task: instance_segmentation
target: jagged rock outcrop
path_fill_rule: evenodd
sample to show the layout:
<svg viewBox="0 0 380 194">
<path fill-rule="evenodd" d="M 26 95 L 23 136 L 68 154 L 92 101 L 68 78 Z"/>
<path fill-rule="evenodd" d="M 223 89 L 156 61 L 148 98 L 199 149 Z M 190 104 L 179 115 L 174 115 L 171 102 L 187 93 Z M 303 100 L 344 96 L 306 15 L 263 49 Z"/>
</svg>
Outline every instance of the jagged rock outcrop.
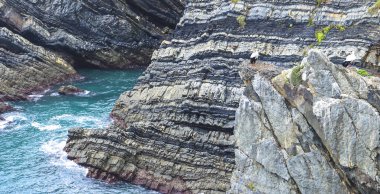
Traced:
<svg viewBox="0 0 380 194">
<path fill-rule="evenodd" d="M 36 46 L 27 40 L 4 27 L 0 27 L 0 100 L 22 100 L 27 98 L 26 95 L 34 91 L 43 89 L 50 85 L 76 76 L 76 72 L 69 63 L 59 56 L 47 50 L 42 47 Z"/>
<path fill-rule="evenodd" d="M 153 62 L 139 79 L 134 89 L 121 95 L 112 113 L 115 122 L 113 126 L 103 130 L 73 129 L 69 131 L 69 137 L 65 149 L 68 153 L 68 157 L 79 164 L 90 168 L 89 176 L 109 180 L 123 180 L 167 193 L 199 193 L 226 192 L 230 187 L 230 179 L 235 168 L 235 147 L 234 134 L 235 112 L 243 92 L 244 86 L 238 72 L 240 63 L 251 54 L 252 49 L 258 49 L 267 54 L 260 58 L 261 62 L 276 64 L 278 69 L 289 67 L 302 60 L 305 50 L 311 45 L 321 49 L 335 62 L 342 61 L 350 51 L 358 49 L 358 55 L 367 61 L 366 53 L 371 53 L 371 60 L 378 60 L 378 54 L 373 49 L 379 42 L 380 22 L 377 15 L 368 15 L 367 10 L 373 1 L 361 2 L 333 0 L 317 8 L 315 0 L 285 1 L 240 1 L 235 5 L 230 1 L 216 0 L 214 1 L 188 1 L 182 18 L 171 38 L 163 41 L 160 48 L 152 55 Z M 330 24 L 348 24 L 344 31 L 333 29 L 320 44 L 316 44 L 315 31 Z M 295 181 L 286 169 L 281 169 L 279 178 L 284 191 L 299 191 L 295 185 Z M 244 14 L 246 24 L 243 28 L 239 26 L 236 17 Z M 320 169 L 328 168 L 329 162 L 319 165 Z M 341 177 L 335 171 L 331 171 L 332 177 Z M 269 154 L 274 158 L 280 157 L 277 152 Z M 268 142 L 268 146 L 275 147 L 277 142 Z M 308 26 L 309 18 L 313 18 L 313 25 Z M 324 157 L 314 153 L 321 161 Z M 277 163 L 270 168 L 277 169 Z M 282 121 L 282 117 L 278 117 L 277 122 Z M 286 134 L 282 134 L 283 139 L 287 139 Z"/>
<path fill-rule="evenodd" d="M 331 63 L 324 55 L 317 51 L 311 51 L 299 67 L 288 70 L 273 78 L 264 74 L 265 70 L 242 70 L 243 77 L 247 84 L 245 94 L 241 100 L 237 115 L 235 132 L 236 144 L 236 168 L 232 177 L 230 193 L 298 193 L 380 193 L 380 119 L 380 77 L 361 77 L 355 68 L 347 68 Z M 294 84 L 294 79 L 299 79 L 299 85 Z"/>
<path fill-rule="evenodd" d="M 100 0 L 83 0 L 79 1 L 65 0 L 25 0 L 21 1 L 17 0 L 0 0 L 0 26 L 5 26 L 14 31 L 20 34 L 25 38 L 37 45 L 53 50 L 60 53 L 72 61 L 77 65 L 93 65 L 98 67 L 121 68 L 131 68 L 145 66 L 149 64 L 152 52 L 157 48 L 163 35 L 170 32 L 175 26 L 183 10 L 183 4 L 182 0 L 152 0 L 148 1 L 132 0 L 110 0 L 106 1 Z"/>
<path fill-rule="evenodd" d="M 58 89 L 58 93 L 61 95 L 75 95 L 80 94 L 85 92 L 85 90 L 79 88 L 72 85 L 68 85 L 66 86 L 62 86 Z"/>
</svg>

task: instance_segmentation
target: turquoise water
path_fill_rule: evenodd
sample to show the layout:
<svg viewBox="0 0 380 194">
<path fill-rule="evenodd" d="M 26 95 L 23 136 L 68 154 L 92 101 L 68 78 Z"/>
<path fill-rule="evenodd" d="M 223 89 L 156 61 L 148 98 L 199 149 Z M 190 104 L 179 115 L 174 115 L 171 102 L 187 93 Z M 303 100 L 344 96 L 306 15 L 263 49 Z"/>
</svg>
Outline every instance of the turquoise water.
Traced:
<svg viewBox="0 0 380 194">
<path fill-rule="evenodd" d="M 2 115 L 7 121 L 0 121 L 0 193 L 103 193 L 150 193 L 148 191 L 136 186 L 123 183 L 109 184 L 85 177 L 87 170 L 66 159 L 66 154 L 62 150 L 65 144 L 68 129 L 79 126 L 93 128 L 105 127 L 110 124 L 109 114 L 116 100 L 121 93 L 132 88 L 142 71 L 138 70 L 130 71 L 116 71 L 90 70 L 78 71 L 86 78 L 71 84 L 91 92 L 81 96 L 60 96 L 56 93 L 58 86 L 45 91 L 44 95 L 30 95 L 31 101 L 12 103 L 18 110 Z"/>
</svg>

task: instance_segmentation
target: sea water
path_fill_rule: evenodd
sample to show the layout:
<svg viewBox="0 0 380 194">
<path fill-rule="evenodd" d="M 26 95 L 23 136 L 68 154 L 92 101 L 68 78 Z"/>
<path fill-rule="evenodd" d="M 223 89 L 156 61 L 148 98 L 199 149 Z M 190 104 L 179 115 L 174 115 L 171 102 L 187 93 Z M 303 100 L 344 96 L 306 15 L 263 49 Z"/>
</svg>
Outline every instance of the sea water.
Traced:
<svg viewBox="0 0 380 194">
<path fill-rule="evenodd" d="M 87 91 L 87 92 L 77 96 L 61 96 L 56 92 L 59 86 L 53 87 L 41 94 L 30 95 L 30 101 L 12 103 L 16 110 L 3 115 L 5 120 L 0 121 L 0 194 L 5 193 L 99 193 L 154 193 L 139 187 L 124 183 L 108 184 L 104 182 L 92 179 L 86 177 L 86 169 L 67 159 L 67 155 L 63 150 L 67 137 L 67 130 L 74 127 L 98 128 L 107 127 L 111 122 L 109 115 L 115 102 L 122 92 L 132 89 L 142 71 L 143 70 L 123 71 L 99 70 L 82 69 L 78 71 L 85 79 L 69 83 Z"/>
</svg>

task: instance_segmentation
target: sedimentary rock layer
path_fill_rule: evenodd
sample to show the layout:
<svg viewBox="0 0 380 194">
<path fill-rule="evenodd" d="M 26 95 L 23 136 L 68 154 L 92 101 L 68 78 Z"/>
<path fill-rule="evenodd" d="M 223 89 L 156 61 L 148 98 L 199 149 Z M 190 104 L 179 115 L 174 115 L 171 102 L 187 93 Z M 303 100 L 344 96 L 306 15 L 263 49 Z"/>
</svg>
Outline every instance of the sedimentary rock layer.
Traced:
<svg viewBox="0 0 380 194">
<path fill-rule="evenodd" d="M 378 106 L 380 102 L 380 77 L 364 77 L 358 74 L 356 68 L 346 69 L 339 65 L 332 64 L 325 56 L 318 52 L 312 50 L 300 67 L 285 71 L 273 79 L 267 77 L 262 73 L 267 70 L 260 70 L 242 71 L 247 85 L 245 95 L 242 97 L 238 111 L 235 131 L 236 145 L 236 167 L 231 181 L 232 187 L 229 193 L 293 193 L 297 192 L 306 193 L 380 193 L 380 110 Z"/>
<path fill-rule="evenodd" d="M 180 16 L 183 9 L 183 4 L 181 0 L 164 0 L 142 1 L 134 0 L 130 1 L 116 0 L 87 0 L 77 1 L 67 0 L 63 1 L 59 0 L 44 0 L 40 1 L 30 0 L 0 0 L 0 25 L 5 26 L 20 34 L 27 39 L 36 44 L 63 54 L 74 61 L 78 65 L 94 65 L 98 67 L 121 68 L 130 68 L 149 65 L 152 51 L 157 48 L 161 39 L 165 33 L 169 33 L 175 26 Z"/>
<path fill-rule="evenodd" d="M 58 82 L 75 76 L 76 72 L 69 63 L 62 58 L 51 52 L 44 49 L 44 48 L 34 45 L 27 40 L 20 36 L 3 27 L 0 27 L 0 100 L 17 100 L 26 99 L 26 95 L 33 91 L 38 90 Z"/>
<path fill-rule="evenodd" d="M 134 89 L 121 95 L 112 113 L 116 123 L 107 129 L 100 130 L 80 129 L 69 130 L 69 137 L 66 148 L 69 158 L 84 166 L 90 167 L 90 176 L 107 179 L 121 179 L 167 193 L 176 192 L 226 192 L 230 186 L 230 178 L 235 165 L 234 146 L 234 132 L 235 112 L 244 88 L 238 72 L 239 64 L 250 55 L 252 49 L 258 49 L 265 55 L 260 58 L 261 63 L 273 63 L 279 69 L 292 66 L 301 60 L 308 47 L 312 45 L 321 49 L 336 62 L 342 61 L 347 53 L 357 48 L 357 54 L 364 58 L 374 45 L 378 44 L 380 31 L 378 15 L 368 15 L 367 10 L 373 1 L 331 1 L 318 7 L 314 0 L 284 1 L 239 1 L 236 5 L 226 0 L 206 1 L 188 1 L 184 14 L 171 38 L 163 41 L 160 48 L 152 55 L 153 62 L 140 78 Z M 347 25 L 344 31 L 332 29 L 320 44 L 316 44 L 315 31 L 331 24 Z M 287 180 L 281 184 L 292 186 L 294 181 L 284 169 L 281 176 Z M 237 16 L 243 16 L 243 22 L 239 25 Z M 379 60 L 376 52 L 372 60 Z M 296 186 L 289 189 L 296 192 Z M 314 21 L 308 26 L 310 19 Z"/>
</svg>

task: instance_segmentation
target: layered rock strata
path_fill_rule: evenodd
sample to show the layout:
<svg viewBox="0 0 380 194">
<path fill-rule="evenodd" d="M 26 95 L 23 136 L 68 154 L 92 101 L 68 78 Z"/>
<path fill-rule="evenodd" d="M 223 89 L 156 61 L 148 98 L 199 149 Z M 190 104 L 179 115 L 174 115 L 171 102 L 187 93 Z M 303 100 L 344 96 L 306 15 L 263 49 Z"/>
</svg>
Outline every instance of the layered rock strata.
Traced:
<svg viewBox="0 0 380 194">
<path fill-rule="evenodd" d="M 1 26 L 0 31 L 0 100 L 22 100 L 27 98 L 27 95 L 34 91 L 42 89 L 50 85 L 76 76 L 76 72 L 69 63 L 59 56 L 47 50 L 42 47 L 36 46 L 22 37 Z"/>
<path fill-rule="evenodd" d="M 103 130 L 79 129 L 69 130 L 69 137 L 65 149 L 68 153 L 68 157 L 79 164 L 90 168 L 89 176 L 102 179 L 115 180 L 124 180 L 166 193 L 199 193 L 226 192 L 230 187 L 230 179 L 235 166 L 235 144 L 234 137 L 235 115 L 244 87 L 238 72 L 240 63 L 249 56 L 253 49 L 257 49 L 266 54 L 260 58 L 261 63 L 273 63 L 279 69 L 290 67 L 301 60 L 311 44 L 321 49 L 335 62 L 341 62 L 349 52 L 356 50 L 358 55 L 367 61 L 367 53 L 373 53 L 371 60 L 378 60 L 378 54 L 371 46 L 379 44 L 380 22 L 377 15 L 370 15 L 367 10 L 375 1 L 329 1 L 321 6 L 317 6 L 315 1 L 239 1 L 236 5 L 228 1 L 217 0 L 215 1 L 188 1 L 184 14 L 171 38 L 163 41 L 160 48 L 152 56 L 153 62 L 140 78 L 134 89 L 121 95 L 112 113 L 115 122 L 113 126 Z M 347 25 L 343 32 L 333 28 L 320 44 L 316 43 L 315 32 L 331 24 Z M 296 180 L 290 179 L 283 169 L 283 175 L 287 180 L 282 183 L 295 191 L 300 190 L 292 186 Z M 237 16 L 242 16 L 244 22 L 237 22 Z M 314 23 L 308 26 L 311 17 Z"/>
<path fill-rule="evenodd" d="M 246 91 L 241 100 L 237 115 L 235 132 L 236 144 L 236 167 L 231 180 L 231 189 L 229 193 L 374 193 L 380 193 L 380 77 L 364 77 L 358 74 L 355 68 L 346 69 L 342 66 L 333 64 L 322 53 L 312 50 L 299 67 L 288 70 L 273 78 L 264 74 L 268 70 L 259 70 L 241 71 L 246 84 Z M 298 84 L 293 83 L 298 79 Z"/>
<path fill-rule="evenodd" d="M 102 1 L 96 0 L 75 1 L 47 0 L 38 1 L 32 0 L 0 0 L 0 99 L 11 100 L 26 99 L 25 95 L 33 91 L 44 88 L 49 85 L 68 79 L 76 73 L 71 66 L 86 66 L 106 68 L 117 68 L 122 69 L 148 66 L 153 50 L 159 46 L 160 40 L 174 28 L 184 8 L 182 0 L 127 1 L 119 0 Z"/>
<path fill-rule="evenodd" d="M 61 53 L 78 65 L 88 65 L 100 67 L 117 68 L 131 68 L 145 66 L 149 64 L 152 52 L 156 49 L 165 33 L 169 33 L 175 26 L 182 13 L 183 8 L 183 4 L 182 0 L 158 0 L 144 1 L 134 0 L 130 1 L 116 0 L 110 0 L 106 1 L 98 0 L 89 0 L 75 1 L 67 0 L 63 1 L 59 0 L 44 0 L 40 1 L 32 0 L 0 0 L 0 25 L 5 26 L 21 35 L 35 44 Z"/>
</svg>

